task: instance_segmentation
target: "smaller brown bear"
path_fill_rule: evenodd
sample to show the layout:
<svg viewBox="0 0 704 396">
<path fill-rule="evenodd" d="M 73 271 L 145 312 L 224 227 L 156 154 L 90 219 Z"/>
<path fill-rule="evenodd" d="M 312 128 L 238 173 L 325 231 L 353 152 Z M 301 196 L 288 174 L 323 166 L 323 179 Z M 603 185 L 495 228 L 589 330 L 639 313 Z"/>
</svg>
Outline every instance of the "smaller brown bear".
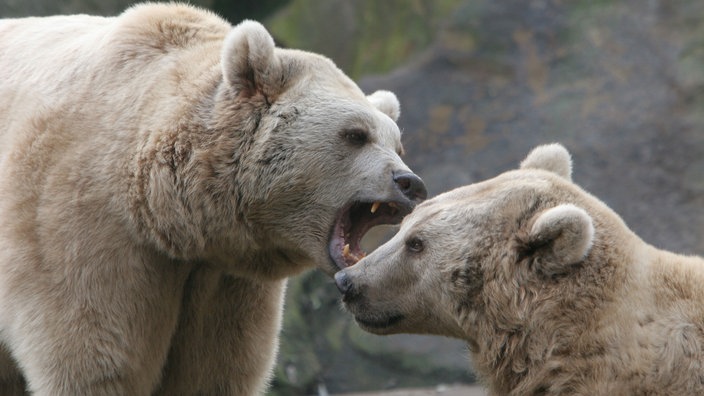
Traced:
<svg viewBox="0 0 704 396">
<path fill-rule="evenodd" d="M 494 395 L 704 395 L 704 260 L 659 250 L 645 243 L 606 205 L 571 182 L 571 155 L 559 144 L 537 147 L 522 163 L 520 169 L 502 174 L 495 178 L 447 192 L 421 204 L 403 222 L 397 235 L 358 263 L 335 274 L 345 305 L 362 328 L 375 334 L 420 333 L 443 335 L 467 340 L 476 371 Z"/>
</svg>

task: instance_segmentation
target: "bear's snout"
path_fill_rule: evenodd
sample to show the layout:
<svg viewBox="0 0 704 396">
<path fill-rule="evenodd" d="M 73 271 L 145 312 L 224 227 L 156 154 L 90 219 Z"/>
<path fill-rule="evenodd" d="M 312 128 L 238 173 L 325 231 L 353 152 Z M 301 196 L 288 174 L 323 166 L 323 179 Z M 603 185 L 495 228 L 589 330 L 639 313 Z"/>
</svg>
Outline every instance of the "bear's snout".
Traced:
<svg viewBox="0 0 704 396">
<path fill-rule="evenodd" d="M 338 271 L 334 276 L 335 282 L 338 289 L 344 296 L 351 290 L 353 285 L 351 280 L 345 271 Z"/>
<path fill-rule="evenodd" d="M 411 201 L 421 202 L 427 198 L 427 190 L 424 183 L 420 177 L 411 172 L 405 171 L 400 171 L 398 172 L 394 172 L 393 177 L 394 182 L 399 190 Z"/>
<path fill-rule="evenodd" d="M 334 276 L 335 282 L 338 289 L 342 295 L 342 301 L 346 304 L 352 304 L 359 303 L 362 297 L 362 288 L 355 284 L 351 275 L 344 270 L 337 272 Z"/>
</svg>

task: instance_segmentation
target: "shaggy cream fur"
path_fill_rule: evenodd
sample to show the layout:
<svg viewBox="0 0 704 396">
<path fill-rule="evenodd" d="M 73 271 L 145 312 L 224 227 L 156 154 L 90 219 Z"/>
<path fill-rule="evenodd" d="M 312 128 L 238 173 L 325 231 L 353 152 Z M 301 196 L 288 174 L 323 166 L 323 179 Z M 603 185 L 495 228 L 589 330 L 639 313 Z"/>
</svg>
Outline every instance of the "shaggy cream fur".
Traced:
<svg viewBox="0 0 704 396">
<path fill-rule="evenodd" d="M 704 395 L 704 260 L 699 257 L 679 255 L 654 248 L 637 237 L 611 209 L 571 181 L 571 157 L 561 145 L 537 147 L 522 163 L 521 169 L 509 171 L 494 178 L 445 193 L 423 203 L 404 219 L 399 234 L 355 265 L 335 274 L 345 304 L 361 327 L 378 335 L 405 332 L 438 334 L 467 340 L 474 367 L 493 395 Z"/>
<path fill-rule="evenodd" d="M 405 212 L 426 195 L 423 184 L 398 157 L 402 150 L 396 119 L 400 112 L 397 98 L 388 91 L 367 96 L 329 60 L 313 53 L 275 48 L 273 39 L 261 24 L 248 20 L 234 27 L 212 14 L 186 5 L 144 4 L 113 18 L 78 15 L 0 21 L 0 218 L 0 394 L 71 395 L 254 395 L 265 390 L 275 358 L 286 277 L 316 266 L 331 274 L 339 267 L 344 236 L 332 232 L 354 226 L 350 208 L 368 202 L 392 203 Z M 386 204 L 382 206 L 383 221 L 399 221 Z"/>
</svg>

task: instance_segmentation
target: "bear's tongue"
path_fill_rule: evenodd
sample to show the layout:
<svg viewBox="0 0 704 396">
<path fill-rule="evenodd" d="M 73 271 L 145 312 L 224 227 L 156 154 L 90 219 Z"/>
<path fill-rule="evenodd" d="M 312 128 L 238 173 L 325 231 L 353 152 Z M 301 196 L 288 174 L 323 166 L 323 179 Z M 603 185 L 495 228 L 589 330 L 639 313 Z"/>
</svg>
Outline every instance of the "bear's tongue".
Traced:
<svg viewBox="0 0 704 396">
<path fill-rule="evenodd" d="M 400 222 L 403 215 L 410 212 L 410 208 L 402 208 L 399 204 L 392 202 L 385 203 L 377 201 L 372 203 L 355 203 L 341 213 L 340 217 L 337 219 L 330 244 L 330 253 L 336 265 L 341 268 L 353 265 L 363 258 L 366 254 L 361 247 L 361 241 L 363 237 L 372 227 L 382 224 L 394 224 Z"/>
</svg>

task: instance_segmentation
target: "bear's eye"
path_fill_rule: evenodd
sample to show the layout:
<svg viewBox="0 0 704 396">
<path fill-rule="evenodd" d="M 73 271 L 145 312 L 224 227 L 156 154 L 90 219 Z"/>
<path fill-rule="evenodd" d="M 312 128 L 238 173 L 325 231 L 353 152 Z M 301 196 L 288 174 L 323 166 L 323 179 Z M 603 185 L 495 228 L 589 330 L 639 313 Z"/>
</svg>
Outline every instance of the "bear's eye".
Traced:
<svg viewBox="0 0 704 396">
<path fill-rule="evenodd" d="M 419 253 L 423 251 L 424 247 L 424 244 L 422 240 L 418 237 L 414 237 L 409 239 L 406 241 L 406 246 L 408 250 L 415 253 Z"/>
<path fill-rule="evenodd" d="M 368 132 L 362 129 L 350 129 L 342 131 L 342 135 L 343 139 L 352 145 L 360 147 L 366 144 L 369 140 L 369 136 Z"/>
</svg>

